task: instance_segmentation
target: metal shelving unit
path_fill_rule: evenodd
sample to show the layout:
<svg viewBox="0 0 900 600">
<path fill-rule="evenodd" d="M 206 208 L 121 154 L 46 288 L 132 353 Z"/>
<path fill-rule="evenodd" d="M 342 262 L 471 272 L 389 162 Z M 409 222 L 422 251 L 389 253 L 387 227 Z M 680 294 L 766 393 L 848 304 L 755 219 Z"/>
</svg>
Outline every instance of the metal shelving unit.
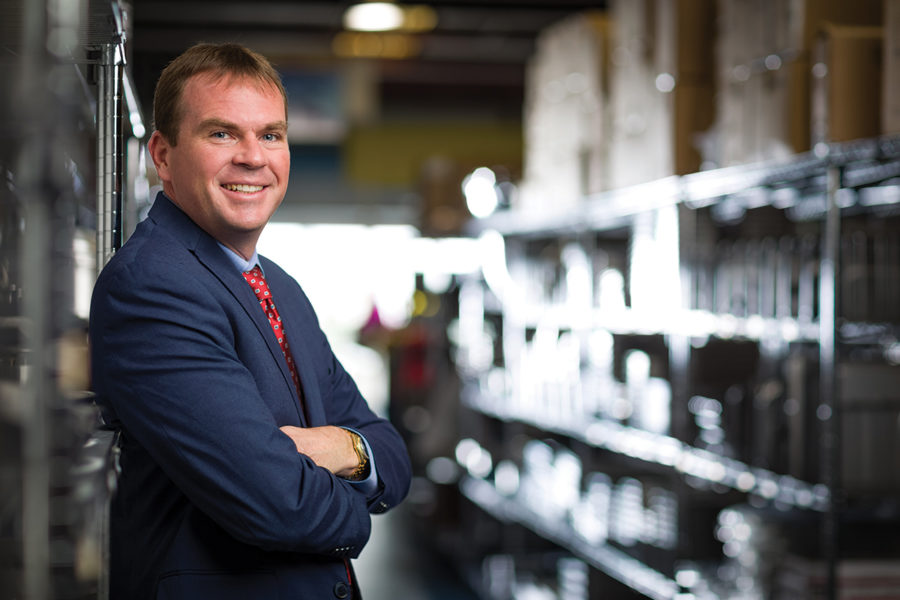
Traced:
<svg viewBox="0 0 900 600">
<path fill-rule="evenodd" d="M 693 517 L 711 504 L 724 511 L 736 496 L 757 509 L 767 506 L 785 515 L 795 512 L 818 533 L 817 558 L 826 568 L 826 596 L 837 597 L 843 516 L 846 506 L 879 498 L 877 492 L 844 488 L 842 437 L 850 424 L 841 420 L 850 408 L 841 397 L 843 368 L 873 365 L 887 369 L 900 363 L 897 314 L 874 319 L 864 305 L 845 315 L 840 292 L 878 284 L 876 260 L 887 260 L 886 250 L 864 247 L 852 281 L 842 268 L 851 258 L 841 252 L 849 236 L 870 226 L 895 235 L 900 204 L 900 135 L 824 146 L 783 161 L 725 168 L 669 178 L 587 197 L 577 208 L 549 215 L 506 212 L 471 224 L 470 235 L 503 240 L 502 251 L 485 262 L 493 272 L 465 282 L 461 291 L 457 357 L 464 383 L 463 403 L 471 413 L 461 426 L 461 436 L 500 432 L 500 441 L 481 440 L 492 466 L 524 463 L 504 429 L 539 439 L 545 436 L 576 450 L 586 474 L 607 468 L 616 477 L 645 477 L 658 482 L 660 467 L 676 480 L 664 478 L 678 497 L 681 534 L 713 537 L 714 523 Z M 699 592 L 677 586 L 675 571 L 661 572 L 620 545 L 588 546 L 533 515 L 514 494 L 504 493 L 491 467 L 470 471 L 465 459 L 461 495 L 505 523 L 517 523 L 568 550 L 635 591 L 654 599 Z M 667 382 L 671 431 L 652 430 L 598 407 L 589 355 L 592 335 L 598 331 L 616 345 L 602 393 L 621 398 L 628 396 L 625 353 L 636 348 L 653 354 L 654 378 Z M 739 388 L 745 396 L 728 409 L 749 419 L 769 443 L 789 447 L 789 462 L 762 452 L 762 442 L 730 440 L 733 448 L 693 443 L 701 420 L 690 404 L 716 398 L 720 414 L 727 394 Z M 576 247 L 576 264 L 621 269 L 622 299 L 612 308 L 597 298 L 599 283 L 582 278 L 574 284 L 576 292 L 594 286 L 592 299 L 573 297 L 571 248 Z M 648 300 L 637 278 L 648 244 L 656 253 L 649 256 L 668 265 L 659 285 L 676 284 Z M 730 353 L 734 347 L 753 360 L 739 375 L 703 373 L 703 363 L 718 364 L 715 352 Z M 787 400 L 781 416 L 759 415 L 760 388 Z M 669 553 L 669 565 L 711 558 L 691 555 L 700 545 L 692 542 Z M 659 580 L 660 585 L 648 587 L 618 570 L 622 560 L 646 570 L 642 582 Z M 729 295 L 729 302 L 703 297 L 697 289 L 723 280 L 713 294 Z M 522 278 L 538 279 L 544 287 L 537 291 Z M 569 358 L 557 364 L 552 352 L 537 352 L 554 346 L 554 353 Z M 710 526 L 706 533 L 694 529 L 698 522 Z M 703 351 L 712 340 L 717 350 Z M 717 587 L 728 598 L 727 586 Z"/>
<path fill-rule="evenodd" d="M 520 237 L 530 236 L 546 238 L 553 235 L 604 230 L 628 226 L 633 216 L 665 206 L 683 204 L 692 210 L 729 201 L 745 210 L 768 205 L 785 210 L 814 201 L 818 209 L 799 213 L 817 219 L 824 215 L 827 190 L 826 172 L 830 167 L 844 170 L 839 199 L 842 209 L 866 208 L 866 198 L 856 198 L 856 187 L 873 186 L 900 176 L 900 136 L 886 137 L 823 145 L 815 150 L 783 160 L 721 168 L 661 179 L 630 187 L 591 195 L 576 208 L 544 214 L 525 214 L 513 210 L 495 214 L 488 218 L 471 222 L 468 231 L 472 236 L 487 231 L 496 231 L 504 235 Z M 880 196 L 892 204 L 897 202 L 896 195 L 876 196 L 870 201 L 873 206 Z"/>
<path fill-rule="evenodd" d="M 828 486 L 800 481 L 793 477 L 757 467 L 702 449 L 693 447 L 675 438 L 623 425 L 616 421 L 601 419 L 591 421 L 577 420 L 552 422 L 537 415 L 516 414 L 504 409 L 502 401 L 490 401 L 486 396 L 476 393 L 464 394 L 463 401 L 468 407 L 485 415 L 504 421 L 516 421 L 546 432 L 561 435 L 622 456 L 673 469 L 684 476 L 696 478 L 711 484 L 719 485 L 791 508 L 826 512 L 830 506 Z"/>
<path fill-rule="evenodd" d="M 86 286 L 115 245 L 122 224 L 121 206 L 129 197 L 126 138 L 139 136 L 140 112 L 134 101 L 126 101 L 130 89 L 125 64 L 129 7 L 119 0 L 45 1 L 1 0 L 0 23 L 5 51 L 0 58 L 0 74 L 9 85 L 0 102 L 0 131 L 4 140 L 0 166 L 6 184 L 0 188 L 0 272 L 0 327 L 3 331 L 0 361 L 0 486 L 3 490 L 0 511 L 0 588 L 11 597 L 76 599 L 105 597 L 105 511 L 112 478 L 109 439 L 97 434 L 98 419 L 88 390 L 86 316 Z"/>
<path fill-rule="evenodd" d="M 466 477 L 460 483 L 461 492 L 468 499 L 499 520 L 524 526 L 541 536 L 558 544 L 594 567 L 603 571 L 629 587 L 654 600 L 676 600 L 681 592 L 681 588 L 676 581 L 648 567 L 624 552 L 606 544 L 591 544 L 584 541 L 568 523 L 548 521 L 519 502 L 504 497 L 498 493 L 493 485 L 481 479 Z"/>
</svg>

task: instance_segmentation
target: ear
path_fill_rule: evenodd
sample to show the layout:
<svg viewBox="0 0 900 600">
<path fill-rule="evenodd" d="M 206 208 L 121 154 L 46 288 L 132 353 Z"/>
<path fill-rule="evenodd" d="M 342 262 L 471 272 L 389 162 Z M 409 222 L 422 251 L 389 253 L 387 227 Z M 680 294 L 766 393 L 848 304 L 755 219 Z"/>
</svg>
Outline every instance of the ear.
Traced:
<svg viewBox="0 0 900 600">
<path fill-rule="evenodd" d="M 171 146 L 165 137 L 158 131 L 154 131 L 148 142 L 148 151 L 155 165 L 159 178 L 164 182 L 170 181 L 170 177 L 168 161 Z"/>
</svg>

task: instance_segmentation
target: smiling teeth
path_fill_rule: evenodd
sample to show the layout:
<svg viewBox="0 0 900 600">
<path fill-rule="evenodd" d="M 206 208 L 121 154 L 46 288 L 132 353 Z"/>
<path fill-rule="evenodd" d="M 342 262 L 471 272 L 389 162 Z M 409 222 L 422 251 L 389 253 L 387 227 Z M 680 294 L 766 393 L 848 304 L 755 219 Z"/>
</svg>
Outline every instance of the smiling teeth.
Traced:
<svg viewBox="0 0 900 600">
<path fill-rule="evenodd" d="M 257 192 L 262 190 L 263 186 L 254 185 L 234 184 L 225 184 L 224 187 L 230 191 L 234 191 L 248 193 Z"/>
</svg>

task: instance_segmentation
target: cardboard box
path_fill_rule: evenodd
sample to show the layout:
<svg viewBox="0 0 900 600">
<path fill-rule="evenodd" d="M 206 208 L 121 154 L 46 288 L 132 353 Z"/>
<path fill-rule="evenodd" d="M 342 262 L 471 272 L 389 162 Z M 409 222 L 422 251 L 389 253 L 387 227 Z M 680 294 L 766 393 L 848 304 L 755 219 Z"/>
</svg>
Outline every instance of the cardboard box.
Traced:
<svg viewBox="0 0 900 600">
<path fill-rule="evenodd" d="M 811 86 L 817 36 L 825 24 L 878 26 L 883 20 L 882 0 L 866 0 L 850 3 L 839 0 L 718 0 L 717 8 L 716 53 L 716 120 L 714 129 L 703 149 L 704 163 L 709 167 L 734 165 L 782 158 L 787 155 L 807 151 L 812 147 Z"/>
<path fill-rule="evenodd" d="M 884 0 L 885 13 L 884 22 L 883 71 L 882 110 L 882 133 L 887 134 L 900 134 L 900 0 Z"/>
<path fill-rule="evenodd" d="M 881 135 L 881 123 L 883 36 L 883 29 L 878 27 L 846 26 L 825 24 L 816 41 L 816 66 L 814 70 L 813 91 L 812 142 L 840 142 Z"/>
</svg>

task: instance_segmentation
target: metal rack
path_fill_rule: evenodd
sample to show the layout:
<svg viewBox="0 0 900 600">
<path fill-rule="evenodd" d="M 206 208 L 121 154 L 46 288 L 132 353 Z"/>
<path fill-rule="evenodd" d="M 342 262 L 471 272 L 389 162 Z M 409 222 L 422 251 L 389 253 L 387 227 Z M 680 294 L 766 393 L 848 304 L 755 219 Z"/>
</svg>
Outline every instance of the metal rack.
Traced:
<svg viewBox="0 0 900 600">
<path fill-rule="evenodd" d="M 674 600 L 679 597 L 680 587 L 675 581 L 641 563 L 620 550 L 605 544 L 597 545 L 584 542 L 567 523 L 547 522 L 538 515 L 519 503 L 501 496 L 492 485 L 484 480 L 466 477 L 460 483 L 461 492 L 468 499 L 498 519 L 526 527 L 543 537 L 559 544 L 593 566 L 609 574 L 624 584 L 654 600 Z"/>
<path fill-rule="evenodd" d="M 119 0 L 46 1 L 2 0 L 4 52 L 0 64 L 3 79 L 10 83 L 2 100 L 0 126 L 4 141 L 0 165 L 6 184 L 0 189 L 2 266 L 0 308 L 3 336 L 0 381 L 0 436 L 4 441 L 0 455 L 0 486 L 4 491 L 0 512 L 0 550 L 6 558 L 0 571 L 0 589 L 13 596 L 40 599 L 105 597 L 105 510 L 112 482 L 109 437 L 97 433 L 98 419 L 88 388 L 86 323 L 84 279 L 90 280 L 121 239 L 121 205 L 129 199 L 126 136 L 139 136 L 140 112 L 133 99 L 125 69 L 128 8 Z M 131 116 L 131 127 L 126 129 L 122 118 Z"/>
<path fill-rule="evenodd" d="M 840 185 L 840 207 L 845 210 L 866 202 L 855 194 L 856 188 L 876 185 L 900 175 L 900 135 L 822 145 L 815 150 L 782 160 L 722 168 L 665 178 L 630 187 L 590 195 L 576 208 L 544 214 L 510 211 L 498 213 L 488 218 L 470 222 L 468 231 L 472 236 L 491 230 L 510 236 L 529 236 L 546 237 L 554 235 L 603 230 L 627 226 L 634 215 L 670 205 L 681 204 L 694 209 L 725 202 L 736 203 L 745 210 L 767 205 L 786 210 L 812 201 L 818 209 L 798 214 L 820 219 L 826 211 L 825 197 L 828 191 L 826 173 L 830 167 L 843 170 L 843 180 Z"/>
<path fill-rule="evenodd" d="M 460 340 L 464 404 L 474 414 L 501 423 L 500 428 L 512 426 L 603 451 L 623 459 L 668 469 L 684 481 L 704 481 L 708 488 L 727 489 L 782 510 L 811 514 L 819 522 L 821 558 L 826 566 L 826 595 L 836 597 L 842 509 L 848 497 L 841 478 L 842 407 L 838 372 L 849 351 L 883 364 L 897 364 L 897 322 L 847 318 L 841 311 L 842 225 L 847 219 L 897 215 L 900 198 L 900 135 L 817 147 L 812 151 L 783 161 L 726 168 L 673 177 L 587 197 L 577 208 L 548 215 L 507 212 L 470 224 L 471 236 L 502 237 L 506 251 L 499 260 L 521 276 L 530 260 L 528 247 L 582 246 L 588 255 L 610 243 L 620 249 L 619 264 L 633 267 L 635 238 L 653 228 L 658 214 L 676 215 L 680 237 L 702 236 L 711 230 L 737 228 L 747 215 L 767 210 L 800 230 L 812 250 L 806 266 L 793 264 L 794 273 L 806 267 L 809 276 L 801 284 L 807 307 L 798 314 L 794 297 L 793 313 L 744 305 L 737 311 L 699 305 L 687 290 L 676 290 L 662 318 L 649 306 L 620 306 L 614 311 L 595 303 L 575 302 L 557 289 L 538 298 L 513 282 L 517 274 L 485 274 L 479 303 L 486 326 L 495 336 L 493 366 L 465 364 L 473 342 L 475 355 L 490 346 L 477 336 Z M 820 430 L 813 481 L 691 444 L 684 434 L 688 398 L 695 394 L 691 371 L 692 339 L 750 343 L 759 347 L 761 368 L 770 371 L 786 358 L 789 347 L 805 347 L 815 363 L 817 394 L 805 409 Z M 528 348 L 540 336 L 586 336 L 597 330 L 625 339 L 662 340 L 670 393 L 673 434 L 646 430 L 584 407 L 587 392 L 562 382 L 563 391 L 551 391 L 564 406 L 549 414 L 545 410 L 547 402 L 521 387 L 556 385 L 530 376 Z M 515 500 L 497 491 L 491 471 L 469 473 L 460 485 L 463 496 L 501 520 L 518 523 L 561 545 L 634 590 L 653 598 L 682 593 L 669 574 L 660 574 L 625 551 L 624 557 L 661 576 L 662 587 L 646 589 L 617 569 L 620 559 L 600 560 L 593 549 L 549 528 Z M 723 259 L 704 255 L 715 250 L 708 243 L 682 240 L 665 248 L 678 256 L 674 280 L 703 279 L 707 265 Z M 756 240 L 740 265 L 750 265 L 761 256 Z M 753 285 L 763 286 L 761 274 L 744 276 L 741 302 L 748 302 L 746 278 L 755 277 Z M 558 286 L 566 275 L 561 264 L 554 273 L 542 277 Z M 764 244 L 771 250 L 779 234 L 776 226 Z M 788 239 L 782 256 L 790 256 L 793 240 Z M 672 560 L 690 559 L 677 551 Z M 774 294 L 774 283 L 765 288 Z"/>
<path fill-rule="evenodd" d="M 504 409 L 502 401 L 492 401 L 478 393 L 464 394 L 463 402 L 472 409 L 502 421 L 516 421 L 547 432 L 572 438 L 594 447 L 648 463 L 670 468 L 683 475 L 696 478 L 711 484 L 721 485 L 740 492 L 755 495 L 768 501 L 778 502 L 781 506 L 825 512 L 831 506 L 827 485 L 804 482 L 788 475 L 783 475 L 699 448 L 695 448 L 675 438 L 626 426 L 614 421 L 600 419 L 590 422 L 574 419 L 568 422 L 550 422 L 539 417 L 512 413 Z"/>
</svg>

